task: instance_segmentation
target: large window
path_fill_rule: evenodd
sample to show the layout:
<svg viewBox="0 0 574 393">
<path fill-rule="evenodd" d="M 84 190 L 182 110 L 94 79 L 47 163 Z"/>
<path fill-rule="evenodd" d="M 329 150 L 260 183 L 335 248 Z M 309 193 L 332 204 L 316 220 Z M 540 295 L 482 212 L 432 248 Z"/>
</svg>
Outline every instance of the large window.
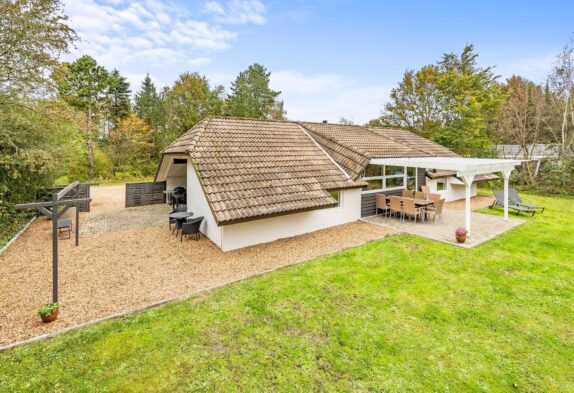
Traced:
<svg viewBox="0 0 574 393">
<path fill-rule="evenodd" d="M 368 185 L 366 190 L 367 192 L 371 191 L 390 190 L 403 189 L 408 184 L 410 177 L 415 177 L 416 171 L 412 168 L 408 168 L 400 166 L 391 166 L 375 165 L 369 164 L 364 171 L 363 180 L 367 182 Z"/>
</svg>

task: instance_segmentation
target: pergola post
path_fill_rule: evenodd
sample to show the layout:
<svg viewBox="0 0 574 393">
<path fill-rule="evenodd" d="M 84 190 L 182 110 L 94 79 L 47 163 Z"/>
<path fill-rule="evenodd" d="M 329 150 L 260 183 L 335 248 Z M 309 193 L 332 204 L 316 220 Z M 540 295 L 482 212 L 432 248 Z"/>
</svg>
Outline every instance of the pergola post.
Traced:
<svg viewBox="0 0 574 393">
<path fill-rule="evenodd" d="M 474 180 L 475 174 L 462 174 L 461 177 L 463 182 L 465 186 L 465 228 L 467 231 L 467 236 L 471 236 L 471 196 L 472 184 Z"/>
<path fill-rule="evenodd" d="M 58 194 L 54 192 L 52 202 L 53 202 L 51 219 L 52 221 L 52 251 L 53 257 L 52 261 L 53 265 L 52 274 L 53 272 L 53 278 L 52 282 L 53 286 L 53 297 L 52 302 L 54 303 L 58 302 L 58 226 Z"/>
<path fill-rule="evenodd" d="M 502 171 L 501 172 L 503 176 L 504 184 L 504 220 L 508 222 L 508 196 L 509 180 L 512 170 L 512 169 L 509 170 L 507 169 Z"/>
</svg>

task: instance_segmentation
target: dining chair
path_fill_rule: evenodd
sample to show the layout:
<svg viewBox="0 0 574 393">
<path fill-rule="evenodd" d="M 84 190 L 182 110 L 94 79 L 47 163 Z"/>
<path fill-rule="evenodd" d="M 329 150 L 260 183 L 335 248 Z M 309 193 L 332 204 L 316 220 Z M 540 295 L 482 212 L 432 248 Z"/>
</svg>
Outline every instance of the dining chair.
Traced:
<svg viewBox="0 0 574 393">
<path fill-rule="evenodd" d="M 395 217 L 398 213 L 400 220 L 403 217 L 402 204 L 401 205 L 402 198 L 397 196 L 391 196 L 389 197 L 390 201 L 390 216 L 395 215 Z"/>
<path fill-rule="evenodd" d="M 403 190 L 402 193 L 402 197 L 405 198 L 413 198 L 414 196 L 414 191 L 412 190 Z"/>
<path fill-rule="evenodd" d="M 384 194 L 380 193 L 376 194 L 376 213 L 378 216 L 379 210 L 383 210 L 386 218 L 387 214 L 390 210 L 390 206 L 387 202 L 386 195 Z"/>
<path fill-rule="evenodd" d="M 403 222 L 404 220 L 404 216 L 413 216 L 413 220 L 416 224 L 417 218 L 417 217 L 421 217 L 422 219 L 421 213 L 422 215 L 422 209 L 415 206 L 415 200 L 411 199 L 404 199 L 403 202 Z"/>
</svg>

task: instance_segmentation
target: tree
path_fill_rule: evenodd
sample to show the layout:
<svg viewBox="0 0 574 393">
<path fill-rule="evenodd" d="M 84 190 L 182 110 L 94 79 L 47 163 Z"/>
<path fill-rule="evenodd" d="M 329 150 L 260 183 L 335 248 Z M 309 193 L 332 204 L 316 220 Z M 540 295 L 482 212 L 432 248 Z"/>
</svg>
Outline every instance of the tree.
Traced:
<svg viewBox="0 0 574 393">
<path fill-rule="evenodd" d="M 146 74 L 139 91 L 135 94 L 134 101 L 134 109 L 137 115 L 146 122 L 152 128 L 154 145 L 154 157 L 158 157 L 161 150 L 162 132 L 164 129 L 165 117 L 163 96 L 157 92 L 155 85 L 148 74 Z"/>
<path fill-rule="evenodd" d="M 148 123 L 133 113 L 127 116 L 119 119 L 117 125 L 112 131 L 110 136 L 109 145 L 111 152 L 111 156 L 115 171 L 125 171 L 131 168 L 138 168 L 148 163 L 151 157 L 153 145 L 152 138 L 152 131 Z"/>
<path fill-rule="evenodd" d="M 227 101 L 227 113 L 232 116 L 263 119 L 270 118 L 281 119 L 284 117 L 283 104 L 278 104 L 277 99 L 281 92 L 271 90 L 269 86 L 270 78 L 270 74 L 265 67 L 259 64 L 253 64 L 248 67 L 248 69 L 241 72 L 232 84 L 231 93 Z"/>
<path fill-rule="evenodd" d="M 435 64 L 426 66 L 417 71 L 407 70 L 398 86 L 391 91 L 391 101 L 386 105 L 379 122 L 380 125 L 405 128 L 444 145 L 463 155 L 480 155 L 487 154 L 492 145 L 488 134 L 494 126 L 503 101 L 503 94 L 491 67 L 481 68 L 477 65 L 478 54 L 475 53 L 472 45 L 467 45 L 459 56 L 448 52 Z"/>
<path fill-rule="evenodd" d="M 497 126 L 498 135 L 502 143 L 514 144 L 518 145 L 523 153 L 522 159 L 526 160 L 530 160 L 535 146 L 539 142 L 547 114 L 545 93 L 542 87 L 518 76 L 512 76 L 507 82 L 504 87 L 504 91 L 507 97 L 501 111 Z M 531 162 L 526 162 L 523 167 L 525 168 L 526 180 L 529 185 L 534 185 L 536 172 Z"/>
<path fill-rule="evenodd" d="M 390 95 L 391 101 L 386 105 L 384 114 L 380 119 L 380 125 L 384 127 L 388 126 L 404 128 L 415 132 L 423 137 L 430 138 L 438 131 L 442 123 L 440 97 L 437 84 L 439 76 L 438 66 L 430 65 L 421 68 L 419 71 L 409 70 L 406 71 L 398 87 L 392 89 Z"/>
<path fill-rule="evenodd" d="M 131 94 L 130 85 L 126 78 L 122 76 L 116 68 L 109 75 L 107 92 L 108 98 L 107 109 L 109 117 L 113 124 L 115 125 L 118 120 L 126 117 L 131 113 L 130 94 Z"/>
<path fill-rule="evenodd" d="M 62 13 L 60 1 L 56 0 L 18 0 L 12 1 L 2 0 L 0 4 L 0 60 L 0 83 L 3 89 L 10 88 L 20 93 L 33 91 L 51 85 L 49 77 L 50 73 L 57 68 L 59 55 L 69 52 L 70 47 L 77 38 L 76 33 L 67 24 L 67 17 Z"/>
<path fill-rule="evenodd" d="M 205 117 L 220 115 L 222 107 L 222 87 L 217 87 L 211 90 L 207 79 L 203 76 L 197 73 L 183 73 L 171 88 L 166 91 L 165 96 L 166 125 L 167 131 L 162 146 L 170 142 L 191 128 Z"/>
<path fill-rule="evenodd" d="M 567 46 L 557 55 L 554 67 L 549 77 L 549 84 L 552 95 L 552 105 L 555 110 L 556 117 L 560 119 L 557 125 L 550 125 L 550 129 L 555 141 L 560 145 L 560 156 L 567 157 L 571 155 L 574 147 L 574 55 L 574 38 L 572 38 Z"/>
<path fill-rule="evenodd" d="M 53 76 L 57 86 L 60 97 L 70 104 L 85 111 L 86 115 L 87 149 L 87 155 L 89 172 L 90 176 L 94 176 L 94 149 L 93 145 L 94 135 L 92 127 L 93 114 L 100 109 L 107 97 L 107 93 L 109 86 L 109 75 L 107 71 L 104 67 L 98 65 L 95 59 L 87 55 L 85 55 L 71 63 L 64 63 L 56 71 Z"/>
</svg>

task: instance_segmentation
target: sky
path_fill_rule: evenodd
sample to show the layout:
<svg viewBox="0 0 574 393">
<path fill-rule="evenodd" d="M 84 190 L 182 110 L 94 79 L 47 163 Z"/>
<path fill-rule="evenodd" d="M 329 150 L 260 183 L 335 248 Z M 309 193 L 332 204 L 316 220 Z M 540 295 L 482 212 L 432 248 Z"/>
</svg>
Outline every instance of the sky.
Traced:
<svg viewBox="0 0 574 393">
<path fill-rule="evenodd" d="M 70 19 L 70 24 L 83 40 L 64 60 L 72 60 L 87 53 L 108 69 L 117 68 L 130 82 L 134 93 L 148 71 L 158 87 L 169 86 L 184 72 L 198 72 L 206 76 L 212 85 L 223 84 L 227 90 L 239 72 L 254 63 L 264 64 L 271 73 L 271 88 L 281 91 L 288 119 L 337 122 L 343 117 L 359 124 L 378 117 L 389 97 L 390 90 L 398 84 L 406 69 L 416 69 L 435 62 L 446 52 L 460 53 L 465 44 L 474 44 L 481 66 L 495 66 L 495 72 L 503 78 L 518 74 L 537 82 L 544 82 L 556 55 L 574 35 L 574 1 L 445 1 L 360 1 L 338 0 L 298 1 L 230 0 L 173 1 L 145 0 L 64 0 L 64 10 Z"/>
</svg>

